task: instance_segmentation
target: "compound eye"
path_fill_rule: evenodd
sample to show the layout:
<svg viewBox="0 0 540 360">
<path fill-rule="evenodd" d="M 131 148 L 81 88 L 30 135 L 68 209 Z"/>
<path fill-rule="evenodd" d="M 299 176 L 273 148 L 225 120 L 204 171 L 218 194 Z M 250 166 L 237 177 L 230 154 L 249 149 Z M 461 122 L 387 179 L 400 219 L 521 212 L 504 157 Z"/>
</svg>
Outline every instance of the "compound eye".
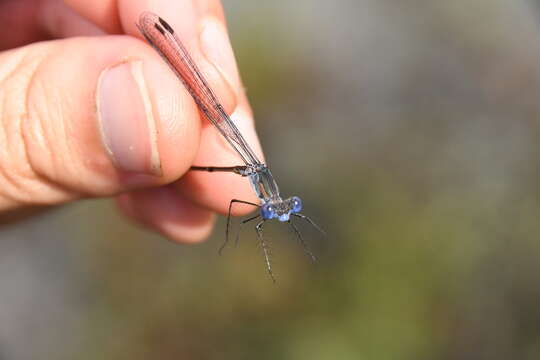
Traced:
<svg viewBox="0 0 540 360">
<path fill-rule="evenodd" d="M 301 211 L 302 209 L 302 202 L 300 198 L 295 196 L 291 198 L 291 204 L 292 202 L 291 210 L 293 213 L 297 213 Z"/>
<path fill-rule="evenodd" d="M 276 216 L 275 207 L 271 204 L 266 204 L 261 207 L 261 215 L 263 218 L 264 219 L 271 219 Z"/>
</svg>

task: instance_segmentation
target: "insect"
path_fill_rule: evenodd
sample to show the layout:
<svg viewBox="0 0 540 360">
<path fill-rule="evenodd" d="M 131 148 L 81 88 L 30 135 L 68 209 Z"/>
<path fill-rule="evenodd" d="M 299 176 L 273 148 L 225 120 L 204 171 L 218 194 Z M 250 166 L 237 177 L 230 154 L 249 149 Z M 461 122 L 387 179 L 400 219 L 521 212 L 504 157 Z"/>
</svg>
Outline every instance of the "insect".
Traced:
<svg viewBox="0 0 540 360">
<path fill-rule="evenodd" d="M 185 47 L 173 29 L 167 22 L 157 15 L 149 12 L 144 12 L 140 16 L 137 26 L 142 34 L 162 57 L 182 82 L 193 98 L 200 111 L 216 128 L 236 152 L 244 164 L 236 166 L 225 167 L 203 166 L 192 166 L 190 170 L 213 172 L 231 172 L 248 178 L 250 183 L 260 202 L 259 204 L 236 199 L 230 201 L 228 212 L 226 232 L 226 239 L 219 252 L 228 244 L 231 212 L 232 206 L 236 203 L 248 204 L 259 208 L 259 214 L 242 221 L 241 225 L 258 219 L 255 229 L 262 248 L 268 273 L 275 283 L 275 279 L 270 259 L 269 246 L 263 235 L 263 227 L 267 220 L 276 219 L 282 222 L 287 222 L 293 229 L 304 250 L 313 261 L 317 260 L 309 249 L 292 219 L 297 218 L 305 220 L 319 231 L 324 234 L 323 230 L 307 216 L 300 213 L 302 209 L 302 200 L 296 196 L 284 199 L 281 197 L 278 186 L 267 165 L 261 162 L 226 112 Z"/>
</svg>

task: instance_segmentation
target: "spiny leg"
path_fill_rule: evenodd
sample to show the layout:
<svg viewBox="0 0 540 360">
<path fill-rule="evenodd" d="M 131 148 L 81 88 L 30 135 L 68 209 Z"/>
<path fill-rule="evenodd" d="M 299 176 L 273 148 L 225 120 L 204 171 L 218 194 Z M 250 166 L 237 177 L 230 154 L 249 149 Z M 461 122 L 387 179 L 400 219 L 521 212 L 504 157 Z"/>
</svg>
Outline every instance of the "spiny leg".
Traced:
<svg viewBox="0 0 540 360">
<path fill-rule="evenodd" d="M 269 249 L 268 245 L 265 241 L 262 232 L 262 228 L 265 221 L 264 219 L 257 224 L 255 228 L 262 247 L 266 263 L 268 273 L 275 284 L 276 280 L 273 274 L 270 260 Z"/>
<path fill-rule="evenodd" d="M 218 251 L 220 255 L 227 244 L 229 239 L 229 234 L 230 222 L 232 206 L 235 203 L 241 203 L 251 205 L 258 207 L 260 206 L 257 204 L 246 201 L 234 199 L 232 199 L 229 205 L 228 212 L 226 230 L 226 237 L 225 241 L 222 245 Z"/>
<path fill-rule="evenodd" d="M 241 232 L 242 226 L 243 225 L 247 223 L 260 217 L 261 215 L 259 214 L 257 215 L 244 220 L 242 220 L 239 226 L 239 229 L 236 235 L 235 242 L 235 247 L 238 245 L 240 232 Z"/>
<path fill-rule="evenodd" d="M 325 231 L 321 228 L 312 220 L 307 216 L 299 213 L 294 213 L 290 215 L 292 215 L 300 218 L 305 220 L 311 224 L 314 227 L 325 237 L 327 237 L 327 235 Z"/>
<path fill-rule="evenodd" d="M 316 258 L 310 250 L 307 244 L 304 240 L 299 230 L 298 229 L 290 219 L 288 222 L 295 232 L 299 241 L 303 248 L 305 253 L 311 258 L 312 262 L 316 262 L 317 259 Z"/>
</svg>

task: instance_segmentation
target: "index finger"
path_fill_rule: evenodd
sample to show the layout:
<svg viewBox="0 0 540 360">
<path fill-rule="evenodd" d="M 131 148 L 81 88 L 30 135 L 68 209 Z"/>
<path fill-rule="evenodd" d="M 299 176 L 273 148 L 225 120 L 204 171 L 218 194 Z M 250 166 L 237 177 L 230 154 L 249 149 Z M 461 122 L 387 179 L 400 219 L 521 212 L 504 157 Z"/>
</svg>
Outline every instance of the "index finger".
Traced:
<svg viewBox="0 0 540 360">
<path fill-rule="evenodd" d="M 174 11 L 181 10 L 178 6 L 181 1 L 161 1 L 135 0 L 98 0 L 89 2 L 84 0 L 64 0 L 64 2 L 79 14 L 108 33 L 115 34 L 128 33 L 126 32 L 135 33 L 129 22 L 134 19 L 133 14 L 137 15 L 146 10 L 159 11 L 158 14 L 174 14 Z M 196 10 L 195 15 L 199 16 L 203 14 L 206 16 L 213 16 L 224 22 L 226 22 L 220 0 L 196 0 L 188 2 L 194 5 L 191 9 Z"/>
</svg>

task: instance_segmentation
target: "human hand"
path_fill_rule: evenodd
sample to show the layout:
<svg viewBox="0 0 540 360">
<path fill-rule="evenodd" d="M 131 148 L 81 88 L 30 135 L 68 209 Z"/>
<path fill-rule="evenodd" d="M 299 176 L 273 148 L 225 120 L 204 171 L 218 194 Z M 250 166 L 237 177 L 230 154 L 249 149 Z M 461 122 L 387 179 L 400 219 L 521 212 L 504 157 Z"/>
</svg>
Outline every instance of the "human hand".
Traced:
<svg viewBox="0 0 540 360">
<path fill-rule="evenodd" d="M 131 218 L 156 230 L 173 240 L 191 242 L 205 238 L 211 230 L 215 212 L 226 213 L 230 199 L 256 200 L 246 180 L 235 174 L 188 172 L 191 165 L 231 166 L 240 164 L 237 156 L 216 130 L 201 117 L 192 98 L 156 52 L 141 40 L 135 24 L 140 13 L 147 10 L 160 14 L 174 27 L 228 112 L 256 151 L 261 152 L 253 124 L 251 111 L 244 93 L 226 30 L 223 11 L 219 0 L 95 0 L 7 0 L 0 4 L 0 72 L 0 221 L 32 213 L 35 208 L 55 206 L 87 197 L 116 197 L 120 209 Z M 253 209 L 239 207 L 237 215 Z"/>
</svg>

